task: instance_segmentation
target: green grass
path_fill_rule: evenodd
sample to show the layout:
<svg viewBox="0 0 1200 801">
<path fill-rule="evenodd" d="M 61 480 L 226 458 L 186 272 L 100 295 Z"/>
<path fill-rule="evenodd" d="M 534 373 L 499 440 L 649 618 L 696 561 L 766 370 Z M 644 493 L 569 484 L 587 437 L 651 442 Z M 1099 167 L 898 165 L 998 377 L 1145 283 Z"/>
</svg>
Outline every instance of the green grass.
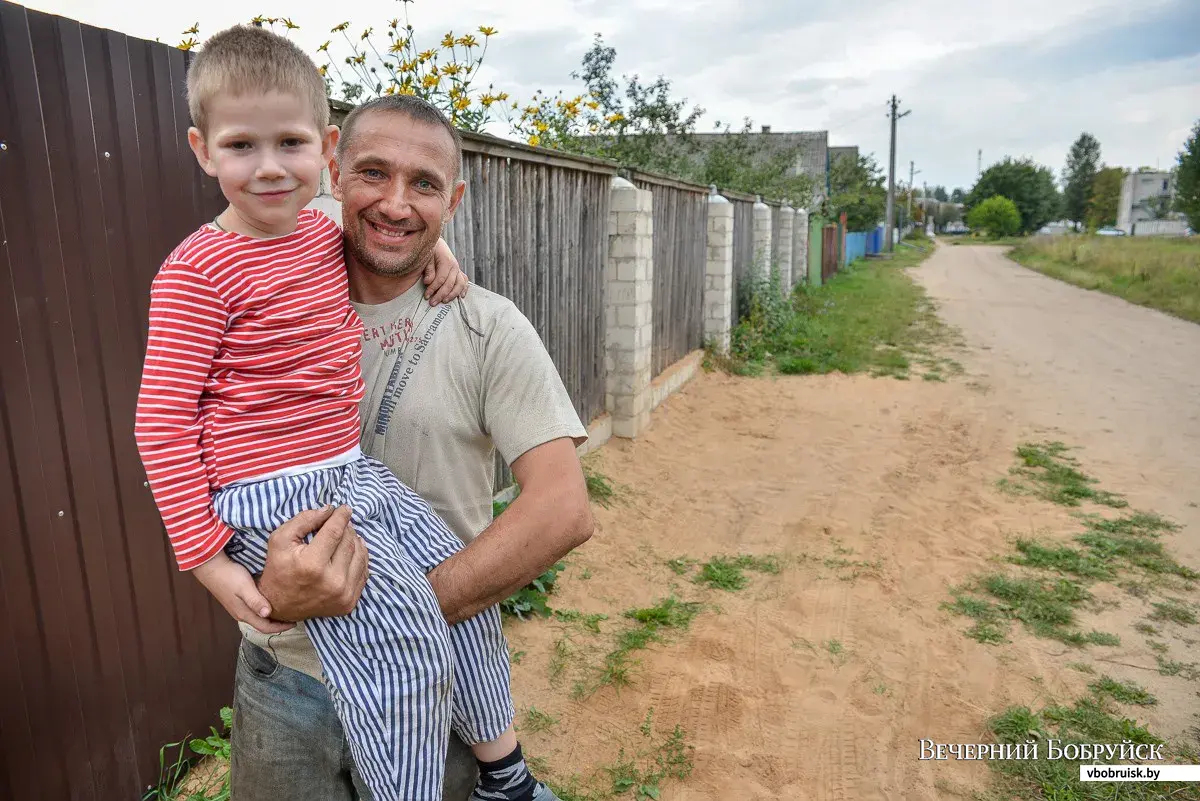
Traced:
<svg viewBox="0 0 1200 801">
<path fill-rule="evenodd" d="M 553 728 L 559 723 L 558 718 L 534 706 L 529 706 L 525 711 L 524 721 L 521 729 L 526 732 L 534 733 L 548 731 Z"/>
<path fill-rule="evenodd" d="M 743 295 L 743 309 L 750 309 L 733 331 L 728 355 L 709 350 L 706 366 L 741 375 L 758 375 L 775 372 L 791 375 L 842 373 L 862 373 L 908 379 L 916 363 L 939 378 L 946 371 L 937 367 L 944 362 L 931 358 L 930 349 L 951 339 L 950 331 L 939 319 L 925 293 L 903 270 L 919 264 L 933 251 L 900 248 L 891 260 L 859 261 L 818 288 L 800 283 L 790 296 L 783 296 L 766 277 L 744 279 L 739 288 Z"/>
<path fill-rule="evenodd" d="M 782 568 L 779 558 L 775 556 L 755 556 L 742 554 L 735 556 L 717 556 L 702 565 L 699 573 L 695 579 L 696 582 L 727 591 L 737 591 L 745 588 L 750 581 L 743 571 L 750 570 L 772 574 L 778 574 Z"/>
<path fill-rule="evenodd" d="M 1157 704 L 1157 699 L 1142 687 L 1131 681 L 1119 682 L 1106 675 L 1088 686 L 1097 696 L 1106 696 L 1120 703 L 1142 706 L 1151 706 Z"/>
<path fill-rule="evenodd" d="M 592 614 L 584 614 L 576 610 L 566 610 L 558 609 L 553 611 L 553 617 L 564 622 L 579 624 L 583 628 L 599 635 L 600 631 L 599 623 L 608 619 L 608 615 L 600 613 Z"/>
<path fill-rule="evenodd" d="M 1018 539 L 1016 543 L 1017 556 L 1011 557 L 1011 561 L 1016 564 L 1044 569 L 1091 579 L 1103 579 L 1112 578 L 1116 572 L 1101 559 L 1092 554 L 1065 546 L 1052 546 L 1025 539 Z"/>
<path fill-rule="evenodd" d="M 230 736 L 233 714 L 231 707 L 223 707 L 219 714 L 222 730 L 210 726 L 210 734 L 204 738 L 185 738 L 178 742 L 165 745 L 159 751 L 159 781 L 142 795 L 142 801 L 230 801 L 229 765 L 230 757 Z M 191 775 L 191 759 L 197 757 L 216 760 L 216 767 L 201 776 Z M 171 759 L 167 754 L 176 749 L 175 757 Z"/>
<path fill-rule="evenodd" d="M 1097 631 L 1083 632 L 1076 629 L 1076 610 L 1091 599 L 1090 593 L 1079 583 L 1063 578 L 1048 580 L 1032 576 L 1017 577 L 993 572 L 954 592 L 954 601 L 943 605 L 948 611 L 973 619 L 976 623 L 964 633 L 982 643 L 999 644 L 1007 641 L 1007 633 L 1012 622 L 1019 621 L 1035 636 L 1056 640 L 1075 647 L 1120 644 L 1117 635 Z"/>
<path fill-rule="evenodd" d="M 620 491 L 606 475 L 599 471 L 592 460 L 585 458 L 582 462 L 582 466 L 587 490 L 590 500 L 605 508 L 609 508 L 613 502 L 619 498 Z"/>
<path fill-rule="evenodd" d="M 1118 798 L 1133 801 L 1174 798 L 1195 798 L 1194 786 L 1181 783 L 1132 783 L 1082 782 L 1079 777 L 1081 764 L 1092 764 L 1064 758 L 1050 760 L 1047 739 L 1060 740 L 1056 745 L 1105 744 L 1119 745 L 1124 741 L 1134 744 L 1159 745 L 1164 741 L 1135 720 L 1121 715 L 1111 703 L 1107 691 L 1080 698 L 1071 706 L 1051 705 L 1036 713 L 1024 706 L 1010 707 L 990 720 L 988 725 L 997 742 L 1019 744 L 1033 741 L 1038 744 L 1037 759 L 988 760 L 994 779 L 992 788 L 975 798 L 985 801 L 1111 801 Z M 1183 750 L 1164 743 L 1163 754 L 1173 762 L 1187 761 L 1189 755 Z"/>
<path fill-rule="evenodd" d="M 1184 625 L 1193 625 L 1197 623 L 1197 618 L 1191 606 L 1177 599 L 1169 599 L 1165 601 L 1152 603 L 1153 611 L 1150 616 L 1151 620 L 1172 622 Z"/>
<path fill-rule="evenodd" d="M 1107 293 L 1137 304 L 1154 308 L 1193 322 L 1200 322 L 1200 242 L 1196 238 L 1178 239 L 1151 237 L 1101 237 L 1081 236 L 1032 237 L 1010 252 L 1009 256 L 1025 266 L 1074 285 Z"/>
<path fill-rule="evenodd" d="M 1002 480 L 1001 488 L 1011 492 L 1032 494 L 1054 503 L 1067 506 L 1078 506 L 1085 500 L 1101 505 L 1122 508 L 1128 505 L 1122 496 L 1096 489 L 1097 480 L 1080 471 L 1077 460 L 1067 455 L 1068 447 L 1059 441 L 1038 443 L 1026 443 L 1017 447 L 1016 454 L 1022 463 L 1009 471 L 1012 478 Z"/>
<path fill-rule="evenodd" d="M 694 747 L 687 743 L 683 729 L 677 724 L 670 735 L 660 742 L 655 743 L 649 712 L 646 721 L 640 728 L 642 735 L 649 743 L 649 747 L 640 748 L 630 755 L 622 748 L 615 763 L 604 769 L 611 782 L 608 792 L 613 796 L 624 797 L 628 795 L 637 800 L 648 799 L 655 801 L 661 797 L 661 786 L 669 779 L 684 780 L 692 773 Z"/>
</svg>

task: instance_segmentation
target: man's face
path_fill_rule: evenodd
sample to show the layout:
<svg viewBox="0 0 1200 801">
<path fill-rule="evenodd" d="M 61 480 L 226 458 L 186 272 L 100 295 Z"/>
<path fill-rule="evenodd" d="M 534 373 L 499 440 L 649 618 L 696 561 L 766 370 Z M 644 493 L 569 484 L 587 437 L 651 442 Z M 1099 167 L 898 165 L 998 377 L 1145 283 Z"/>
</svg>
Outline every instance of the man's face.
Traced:
<svg viewBox="0 0 1200 801">
<path fill-rule="evenodd" d="M 390 277 L 407 276 L 428 263 L 444 225 L 449 220 L 463 195 L 464 185 L 456 179 L 458 169 L 451 135 L 439 126 L 416 121 L 400 113 L 374 110 L 358 120 L 338 164 L 332 169 L 333 194 L 342 204 L 343 226 L 349 257 L 373 274 Z"/>
</svg>

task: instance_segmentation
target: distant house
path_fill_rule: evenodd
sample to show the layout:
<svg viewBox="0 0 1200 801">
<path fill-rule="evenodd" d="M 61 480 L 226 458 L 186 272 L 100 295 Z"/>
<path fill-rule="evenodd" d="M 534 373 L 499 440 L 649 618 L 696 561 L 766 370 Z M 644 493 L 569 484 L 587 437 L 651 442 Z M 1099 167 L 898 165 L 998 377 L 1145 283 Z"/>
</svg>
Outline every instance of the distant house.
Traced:
<svg viewBox="0 0 1200 801">
<path fill-rule="evenodd" d="M 796 151 L 796 156 L 790 171 L 792 175 L 803 174 L 815 179 L 814 193 L 817 200 L 827 196 L 829 189 L 829 172 L 832 164 L 836 159 L 847 156 L 857 159 L 858 146 L 829 146 L 829 131 L 773 132 L 769 126 L 763 125 L 760 132 L 748 134 L 764 159 L 782 151 Z M 704 153 L 707 147 L 726 137 L 740 134 L 710 133 L 695 133 L 687 137 L 699 146 L 700 155 Z"/>
<path fill-rule="evenodd" d="M 1136 235 L 1182 235 L 1188 227 L 1182 216 L 1170 210 L 1175 199 L 1175 178 L 1171 172 L 1144 169 L 1128 173 L 1123 181 L 1118 209 L 1117 227 L 1127 234 Z"/>
</svg>

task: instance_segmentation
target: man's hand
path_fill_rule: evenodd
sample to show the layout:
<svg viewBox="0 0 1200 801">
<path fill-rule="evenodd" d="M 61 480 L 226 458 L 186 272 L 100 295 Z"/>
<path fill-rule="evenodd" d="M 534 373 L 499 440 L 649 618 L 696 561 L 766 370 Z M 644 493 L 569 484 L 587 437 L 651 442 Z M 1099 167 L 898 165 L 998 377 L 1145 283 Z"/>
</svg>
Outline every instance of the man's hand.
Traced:
<svg viewBox="0 0 1200 801">
<path fill-rule="evenodd" d="M 423 280 L 426 287 L 425 298 L 434 306 L 465 296 L 469 283 L 466 274 L 461 271 L 459 263 L 443 239 L 439 238 L 434 250 L 432 264 L 425 269 Z"/>
<path fill-rule="evenodd" d="M 277 634 L 292 628 L 292 624 L 279 622 L 271 620 L 271 606 L 259 591 L 249 571 L 235 562 L 223 551 L 192 571 L 197 580 L 214 596 L 234 619 L 248 624 L 264 634 Z"/>
<path fill-rule="evenodd" d="M 350 525 L 350 508 L 344 506 L 303 512 L 282 525 L 272 533 L 268 541 L 266 564 L 258 588 L 271 605 L 274 620 L 297 621 L 318 617 L 335 617 L 349 614 L 357 603 L 367 580 L 367 552 L 365 544 Z M 310 542 L 303 541 L 315 529 L 315 534 Z"/>
</svg>

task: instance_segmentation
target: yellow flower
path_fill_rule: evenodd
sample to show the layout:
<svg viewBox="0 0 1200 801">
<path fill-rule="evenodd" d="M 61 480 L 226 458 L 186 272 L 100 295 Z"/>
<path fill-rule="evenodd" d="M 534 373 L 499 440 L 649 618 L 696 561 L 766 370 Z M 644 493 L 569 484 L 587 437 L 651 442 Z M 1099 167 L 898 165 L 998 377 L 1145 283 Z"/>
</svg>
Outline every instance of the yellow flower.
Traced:
<svg viewBox="0 0 1200 801">
<path fill-rule="evenodd" d="M 456 62 L 452 62 L 446 65 L 442 68 L 442 74 L 449 76 L 457 76 L 462 70 L 461 66 Z"/>
<path fill-rule="evenodd" d="M 399 90 L 400 94 L 409 95 L 416 95 L 415 88 L 411 85 L 402 85 Z"/>
<path fill-rule="evenodd" d="M 470 99 L 464 96 L 455 101 L 454 106 L 455 110 L 464 111 L 468 109 L 470 105 Z"/>
<path fill-rule="evenodd" d="M 389 27 L 394 30 L 398 28 L 399 24 L 399 18 L 393 18 L 389 23 Z"/>
<path fill-rule="evenodd" d="M 340 24 L 331 29 L 331 33 L 337 33 L 345 31 L 349 28 L 351 23 L 348 21 Z"/>
<path fill-rule="evenodd" d="M 184 35 L 195 35 L 199 33 L 199 23 L 197 22 L 192 26 L 188 29 L 183 32 Z"/>
<path fill-rule="evenodd" d="M 448 94 L 452 100 L 466 95 L 465 91 L 458 85 L 451 87 Z"/>
<path fill-rule="evenodd" d="M 618 112 L 610 115 L 605 118 L 606 122 L 612 123 L 616 123 L 624 120 L 625 119 L 624 115 Z"/>
<path fill-rule="evenodd" d="M 533 105 L 525 107 L 525 113 L 528 115 L 534 115 L 538 113 L 538 107 Z"/>
<path fill-rule="evenodd" d="M 399 71 L 407 73 L 414 72 L 418 69 L 418 62 L 415 60 L 408 60 L 402 62 L 399 67 Z"/>
<path fill-rule="evenodd" d="M 461 46 L 468 48 L 472 48 L 477 45 L 477 41 L 473 35 L 468 34 L 457 39 L 456 43 Z"/>
<path fill-rule="evenodd" d="M 364 40 L 368 39 L 373 32 L 373 28 L 368 28 L 364 30 L 359 40 Z"/>
<path fill-rule="evenodd" d="M 199 43 L 196 39 L 190 38 L 180 42 L 177 46 L 177 48 L 183 51 L 189 51 L 196 47 Z"/>
<path fill-rule="evenodd" d="M 541 141 L 540 137 L 536 135 L 531 135 L 528 140 L 528 143 L 530 146 L 537 147 Z"/>
<path fill-rule="evenodd" d="M 427 89 L 431 89 L 437 86 L 440 81 L 439 77 L 435 74 L 427 74 L 422 80 L 422 86 Z"/>
<path fill-rule="evenodd" d="M 432 50 L 424 51 L 418 55 L 418 59 L 420 63 L 424 63 L 436 57 L 436 52 Z"/>
<path fill-rule="evenodd" d="M 488 26 L 482 26 L 477 30 L 486 37 L 489 37 L 497 34 L 497 30 L 495 28 Z"/>
<path fill-rule="evenodd" d="M 399 40 L 394 42 L 389 49 L 389 52 L 394 53 L 401 53 L 404 49 L 404 42 Z"/>
<path fill-rule="evenodd" d="M 323 76 L 326 76 L 327 72 L 327 66 L 325 65 L 321 65 L 318 69 L 319 74 Z"/>
<path fill-rule="evenodd" d="M 507 92 L 502 92 L 495 98 L 501 102 L 509 100 L 509 96 Z M 514 102 L 514 108 L 517 106 Z"/>
<path fill-rule="evenodd" d="M 295 24 L 288 18 L 283 18 L 282 21 L 285 26 L 286 30 L 297 30 L 300 26 Z"/>
<path fill-rule="evenodd" d="M 453 32 L 448 32 L 442 39 L 441 46 L 445 48 L 452 48 L 455 44 L 455 38 L 452 33 Z"/>
<path fill-rule="evenodd" d="M 328 52 L 328 48 L 329 48 L 331 44 L 331 40 L 327 40 L 321 45 L 317 48 L 317 52 Z"/>
<path fill-rule="evenodd" d="M 484 94 L 480 99 L 480 103 L 484 108 L 488 108 L 498 99 L 489 94 Z"/>
<path fill-rule="evenodd" d="M 589 109 L 593 110 L 597 110 L 599 107 L 599 103 L 596 101 L 591 101 L 586 104 Z"/>
<path fill-rule="evenodd" d="M 397 90 L 395 86 L 391 85 L 385 89 L 384 94 L 390 96 L 395 94 Z"/>
<path fill-rule="evenodd" d="M 539 133 L 545 133 L 549 128 L 548 124 L 543 121 L 539 121 L 535 125 L 535 127 Z"/>
<path fill-rule="evenodd" d="M 512 104 L 512 108 L 513 110 L 517 110 L 519 106 L 519 105 L 515 100 Z"/>
</svg>

